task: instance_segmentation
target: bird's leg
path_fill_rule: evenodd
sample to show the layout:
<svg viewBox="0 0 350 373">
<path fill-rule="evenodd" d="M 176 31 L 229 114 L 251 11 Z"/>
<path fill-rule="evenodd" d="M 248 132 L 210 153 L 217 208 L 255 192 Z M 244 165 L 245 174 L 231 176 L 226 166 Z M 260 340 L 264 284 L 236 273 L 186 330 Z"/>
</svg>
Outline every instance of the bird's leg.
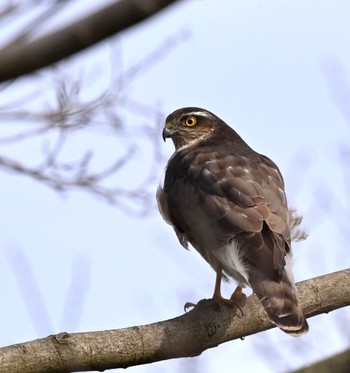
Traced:
<svg viewBox="0 0 350 373">
<path fill-rule="evenodd" d="M 221 295 L 221 287 L 222 273 L 222 269 L 218 269 L 217 271 L 216 269 L 216 277 L 214 293 L 212 298 L 218 301 L 223 303 L 225 302 L 229 302 L 229 300 L 224 299 Z M 184 304 L 184 308 L 185 312 L 187 312 L 187 308 L 195 307 L 197 305 L 191 302 L 186 302 L 185 306 Z"/>
<path fill-rule="evenodd" d="M 235 290 L 232 294 L 230 298 L 230 302 L 238 308 L 243 316 L 243 310 L 242 310 L 245 305 L 246 301 L 246 295 L 243 293 L 242 288 L 243 287 L 237 286 Z"/>
<path fill-rule="evenodd" d="M 212 299 L 220 303 L 228 305 L 232 307 L 237 307 L 243 315 L 243 310 L 242 310 L 244 306 L 246 301 L 246 295 L 242 292 L 242 288 L 238 286 L 237 287 L 229 299 L 223 298 L 221 294 L 222 269 L 220 268 L 216 270 L 216 278 L 214 292 Z M 184 306 L 185 313 L 188 309 L 197 305 L 191 302 L 187 302 Z"/>
<path fill-rule="evenodd" d="M 243 316 L 243 312 L 242 309 L 244 306 L 246 301 L 246 297 L 244 293 L 243 294 L 242 289 L 239 285 L 237 287 L 231 296 L 230 299 L 223 298 L 221 294 L 222 269 L 220 269 L 216 271 L 216 278 L 213 299 L 221 303 L 227 304 L 231 306 L 237 307 L 241 312 Z"/>
<path fill-rule="evenodd" d="M 221 301 L 226 300 L 222 297 L 221 292 L 221 286 L 222 274 L 222 270 L 221 268 L 216 271 L 216 278 L 214 291 L 213 298 L 214 299 L 220 302 Z"/>
</svg>

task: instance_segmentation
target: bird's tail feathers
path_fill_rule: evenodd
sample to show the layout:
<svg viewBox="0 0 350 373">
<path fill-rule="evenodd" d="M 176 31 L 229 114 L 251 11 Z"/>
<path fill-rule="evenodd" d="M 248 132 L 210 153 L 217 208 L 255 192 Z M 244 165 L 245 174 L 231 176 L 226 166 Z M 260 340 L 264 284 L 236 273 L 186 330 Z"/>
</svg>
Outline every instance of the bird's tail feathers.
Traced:
<svg viewBox="0 0 350 373">
<path fill-rule="evenodd" d="M 283 331 L 292 336 L 299 336 L 307 332 L 309 328 L 305 317 L 301 308 L 298 303 L 295 286 L 290 281 L 284 269 L 278 281 L 263 278 L 259 276 L 250 280 L 251 285 L 254 292 L 262 304 L 270 320 Z"/>
</svg>

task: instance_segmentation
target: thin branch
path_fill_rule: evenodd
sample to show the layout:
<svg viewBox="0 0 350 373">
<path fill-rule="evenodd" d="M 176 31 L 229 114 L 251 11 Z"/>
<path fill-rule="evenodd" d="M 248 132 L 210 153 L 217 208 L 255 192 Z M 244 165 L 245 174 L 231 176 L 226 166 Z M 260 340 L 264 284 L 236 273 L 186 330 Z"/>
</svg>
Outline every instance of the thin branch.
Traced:
<svg viewBox="0 0 350 373">
<path fill-rule="evenodd" d="M 152 324 L 115 330 L 71 334 L 64 332 L 41 339 L 6 347 L 0 349 L 0 372 L 25 373 L 40 373 L 56 371 L 67 372 L 99 370 L 118 368 L 124 368 L 173 358 L 197 356 L 207 349 L 228 341 L 240 338 L 266 330 L 274 327 L 267 318 L 264 311 L 255 296 L 250 296 L 244 309 L 244 315 L 236 318 L 236 310 L 211 300 L 203 300 L 190 312 L 177 318 Z M 301 282 L 297 284 L 301 304 L 306 316 L 311 317 L 350 305 L 350 269 L 348 269 Z"/>
<path fill-rule="evenodd" d="M 60 30 L 26 44 L 18 46 L 18 45 L 3 49 L 0 53 L 0 82 L 2 82 L 22 76 L 53 64 L 101 41 L 138 23 L 152 16 L 177 0 L 120 0 L 85 18 Z"/>
<path fill-rule="evenodd" d="M 103 181 L 126 165 L 130 160 L 130 153 L 117 159 L 114 164 L 96 173 L 88 172 L 87 165 L 92 154 L 88 153 L 76 165 L 70 164 L 54 164 L 55 168 L 49 173 L 44 173 L 47 163 L 36 168 L 32 168 L 14 160 L 0 156 L 0 167 L 8 171 L 22 174 L 41 182 L 54 189 L 61 192 L 67 192 L 73 190 L 81 190 L 92 194 L 103 199 L 109 203 L 118 206 L 130 214 L 138 216 L 144 216 L 149 210 L 149 206 L 153 201 L 154 197 L 154 193 L 149 190 L 144 190 L 137 187 L 134 189 L 125 189 L 121 187 L 111 188 L 102 184 Z M 64 168 L 72 168 L 70 173 L 67 177 L 63 173 Z M 47 161 L 55 162 L 55 155 L 53 152 Z M 131 200 L 136 207 L 130 205 Z M 129 151 L 134 151 L 130 147 Z"/>
<path fill-rule="evenodd" d="M 7 251 L 7 259 L 13 271 L 18 287 L 23 299 L 34 328 L 38 334 L 46 333 L 53 328 L 50 315 L 46 306 L 44 298 L 34 272 L 27 255 L 24 250 L 10 248 L 12 249 Z"/>
</svg>

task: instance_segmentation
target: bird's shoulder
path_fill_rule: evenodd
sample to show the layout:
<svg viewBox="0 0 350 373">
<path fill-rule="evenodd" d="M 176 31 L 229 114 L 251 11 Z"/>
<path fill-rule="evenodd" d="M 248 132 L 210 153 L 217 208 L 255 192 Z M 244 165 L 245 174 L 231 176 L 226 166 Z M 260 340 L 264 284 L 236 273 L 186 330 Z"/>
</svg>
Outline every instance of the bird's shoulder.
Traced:
<svg viewBox="0 0 350 373">
<path fill-rule="evenodd" d="M 262 186 L 267 185 L 274 186 L 278 188 L 284 189 L 284 183 L 283 178 L 276 164 L 267 157 L 256 152 L 248 146 L 233 146 L 230 144 L 220 143 L 215 145 L 209 142 L 196 146 L 187 148 L 174 153 L 167 165 L 165 180 L 168 188 L 177 180 L 190 183 L 199 188 L 203 188 L 207 192 L 221 196 L 225 195 L 234 189 L 241 190 L 243 187 L 249 195 L 257 194 L 253 189 L 260 190 Z"/>
<path fill-rule="evenodd" d="M 207 143 L 196 147 L 184 149 L 174 154 L 168 165 L 164 186 L 164 190 L 168 198 L 176 204 L 186 195 L 186 199 L 195 205 L 197 201 L 208 215 L 224 220 L 234 220 L 238 216 L 243 217 L 238 225 L 248 231 L 257 231 L 261 229 L 262 221 L 266 221 L 272 230 L 287 235 L 287 220 L 288 210 L 283 178 L 278 168 L 272 160 L 248 147 L 232 147 L 227 144 L 212 145 Z"/>
</svg>

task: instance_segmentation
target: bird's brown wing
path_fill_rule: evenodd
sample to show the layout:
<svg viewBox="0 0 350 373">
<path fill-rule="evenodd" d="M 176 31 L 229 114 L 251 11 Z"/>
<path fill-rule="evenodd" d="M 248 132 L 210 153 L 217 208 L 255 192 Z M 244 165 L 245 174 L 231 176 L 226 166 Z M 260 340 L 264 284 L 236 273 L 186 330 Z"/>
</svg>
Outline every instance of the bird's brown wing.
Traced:
<svg viewBox="0 0 350 373">
<path fill-rule="evenodd" d="M 186 149 L 175 154 L 169 162 L 167 169 L 164 187 L 158 194 L 158 201 L 162 200 L 161 206 L 165 219 L 173 225 L 182 244 L 188 239 L 195 248 L 207 259 L 208 253 L 221 247 L 240 234 L 250 234 L 250 238 L 241 238 L 242 243 L 246 241 L 246 245 L 242 245 L 246 259 L 254 265 L 261 263 L 261 245 L 256 246 L 258 237 L 253 238 L 252 233 L 261 233 L 265 222 L 271 233 L 271 239 L 276 242 L 267 249 L 274 251 L 267 256 L 273 256 L 273 267 L 280 270 L 284 264 L 284 256 L 289 247 L 288 211 L 284 188 L 283 179 L 276 165 L 269 159 L 252 151 L 248 154 L 234 154 L 226 148 L 221 148 L 216 151 L 211 147 L 201 147 L 197 149 Z"/>
</svg>

